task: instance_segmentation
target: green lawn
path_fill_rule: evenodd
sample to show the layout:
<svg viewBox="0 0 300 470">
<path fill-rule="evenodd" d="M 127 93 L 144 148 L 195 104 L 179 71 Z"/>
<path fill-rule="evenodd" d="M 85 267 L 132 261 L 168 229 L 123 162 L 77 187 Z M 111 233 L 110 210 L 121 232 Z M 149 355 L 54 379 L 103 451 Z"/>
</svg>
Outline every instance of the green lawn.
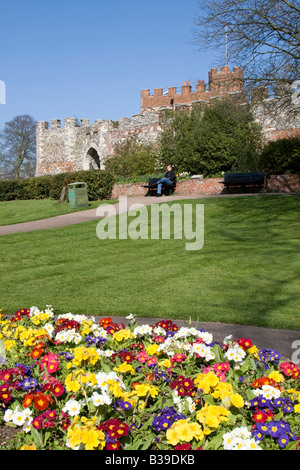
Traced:
<svg viewBox="0 0 300 470">
<path fill-rule="evenodd" d="M 245 324 L 277 328 L 300 329 L 300 196 L 267 196 L 224 197 L 188 201 L 192 204 L 205 204 L 205 239 L 203 249 L 196 251 L 185 251 L 186 240 L 99 240 L 96 235 L 97 221 L 57 229 L 10 235 L 0 237 L 1 259 L 0 307 L 6 313 L 13 313 L 18 309 L 35 305 L 41 309 L 50 303 L 57 313 L 67 312 L 100 315 L 127 315 L 132 312 L 140 317 L 174 318 Z"/>
<path fill-rule="evenodd" d="M 4 201 L 0 201 L 0 225 L 7 225 L 36 220 L 78 211 L 78 209 L 71 209 L 68 202 L 59 203 L 58 201 L 51 199 L 45 199 L 41 200 L 26 200 Z M 91 201 L 90 200 L 88 209 L 96 208 L 105 201 Z M 116 200 L 112 200 L 109 202 L 117 202 Z"/>
</svg>

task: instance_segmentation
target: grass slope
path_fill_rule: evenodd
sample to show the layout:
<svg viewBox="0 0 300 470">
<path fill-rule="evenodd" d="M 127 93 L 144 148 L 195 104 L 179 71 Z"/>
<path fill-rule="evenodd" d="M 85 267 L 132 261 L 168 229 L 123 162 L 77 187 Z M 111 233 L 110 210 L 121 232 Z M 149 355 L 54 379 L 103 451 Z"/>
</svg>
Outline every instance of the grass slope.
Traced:
<svg viewBox="0 0 300 470">
<path fill-rule="evenodd" d="M 205 206 L 205 239 L 203 248 L 198 251 L 185 251 L 186 240 L 99 240 L 96 235 L 96 221 L 57 229 L 4 236 L 0 237 L 1 261 L 0 307 L 6 313 L 14 313 L 17 309 L 35 306 L 42 308 L 51 303 L 57 313 L 67 312 L 100 315 L 126 315 L 133 313 L 141 317 L 175 318 L 245 324 L 277 328 L 300 329 L 299 307 L 300 303 L 300 196 L 267 196 L 261 196 L 202 199 L 188 202 L 194 205 L 199 202 Z"/>
<path fill-rule="evenodd" d="M 51 199 L 43 199 L 41 200 L 26 200 L 4 201 L 0 201 L 0 225 L 8 225 L 25 222 L 32 221 L 64 214 L 76 212 L 80 209 L 71 209 L 67 201 L 60 203 L 58 201 Z M 116 202 L 118 200 L 105 201 L 101 201 L 90 201 L 88 209 L 97 208 L 101 203 Z M 85 208 L 80 210 L 86 210 Z"/>
</svg>

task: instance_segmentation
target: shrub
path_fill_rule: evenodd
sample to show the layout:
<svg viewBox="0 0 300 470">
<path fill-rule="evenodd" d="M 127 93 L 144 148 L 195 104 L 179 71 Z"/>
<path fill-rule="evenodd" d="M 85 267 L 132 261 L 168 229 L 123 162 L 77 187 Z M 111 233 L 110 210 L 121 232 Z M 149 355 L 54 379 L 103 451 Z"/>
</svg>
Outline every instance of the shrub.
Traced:
<svg viewBox="0 0 300 470">
<path fill-rule="evenodd" d="M 107 169 L 111 171 L 116 176 L 128 177 L 137 176 L 154 173 L 156 172 L 158 164 L 158 151 L 155 145 L 139 142 L 136 137 L 128 137 L 125 142 L 120 142 L 115 145 L 113 156 L 106 160 L 105 164 Z"/>
<path fill-rule="evenodd" d="M 286 138 L 269 142 L 264 148 L 260 157 L 260 165 L 262 168 L 268 175 L 273 174 L 300 174 L 300 137 L 294 137 L 292 138 Z"/>
<path fill-rule="evenodd" d="M 0 181 L 0 200 L 5 201 L 17 199 L 41 199 L 48 198 L 59 199 L 62 189 L 71 183 L 78 181 L 87 183 L 88 194 L 89 200 L 95 200 L 106 199 L 110 197 L 114 181 L 114 177 L 110 172 L 103 170 L 96 170 L 92 171 L 82 171 L 35 177 L 25 180 L 10 180 Z"/>
<path fill-rule="evenodd" d="M 231 171 L 235 169 L 246 171 L 256 169 L 256 156 L 260 147 L 261 129 L 255 121 L 248 105 L 243 106 L 231 100 L 222 99 L 211 105 L 207 105 L 204 110 L 194 109 L 189 113 L 182 111 L 165 123 L 161 137 L 161 159 L 165 164 L 171 163 L 180 171 L 197 174 L 202 174 L 207 177 L 222 172 Z"/>
</svg>

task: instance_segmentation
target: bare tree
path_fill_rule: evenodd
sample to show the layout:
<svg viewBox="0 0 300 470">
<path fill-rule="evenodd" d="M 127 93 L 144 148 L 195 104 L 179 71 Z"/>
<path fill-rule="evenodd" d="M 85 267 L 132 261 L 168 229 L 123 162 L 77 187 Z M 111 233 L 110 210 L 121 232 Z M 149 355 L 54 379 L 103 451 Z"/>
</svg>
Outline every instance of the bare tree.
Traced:
<svg viewBox="0 0 300 470">
<path fill-rule="evenodd" d="M 199 3 L 200 13 L 195 20 L 195 27 L 193 33 L 194 41 L 202 47 L 209 47 L 221 53 L 221 64 L 224 65 L 224 58 L 234 64 L 239 66 L 244 70 L 245 80 L 245 85 L 251 87 L 258 85 L 266 86 L 272 91 L 278 93 L 278 89 L 285 89 L 286 85 L 290 85 L 300 77 L 299 67 L 300 63 L 300 5 L 298 0 L 201 0 Z"/>
<path fill-rule="evenodd" d="M 13 178 L 20 179 L 33 176 L 35 175 L 36 147 L 36 122 L 33 117 L 26 115 L 15 116 L 11 121 L 5 123 L 5 125 L 0 135 L 0 166 L 1 178 Z"/>
</svg>

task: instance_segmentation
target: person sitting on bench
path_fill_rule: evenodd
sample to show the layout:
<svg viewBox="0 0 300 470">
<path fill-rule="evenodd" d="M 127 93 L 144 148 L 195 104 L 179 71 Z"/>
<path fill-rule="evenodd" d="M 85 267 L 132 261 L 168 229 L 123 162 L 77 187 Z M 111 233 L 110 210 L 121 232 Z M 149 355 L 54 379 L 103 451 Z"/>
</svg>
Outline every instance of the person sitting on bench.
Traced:
<svg viewBox="0 0 300 470">
<path fill-rule="evenodd" d="M 160 197 L 162 192 L 162 189 L 163 185 L 172 186 L 174 183 L 176 179 L 176 176 L 174 171 L 173 170 L 171 165 L 168 165 L 167 167 L 167 171 L 164 177 L 160 179 L 157 183 L 157 197 Z"/>
</svg>

